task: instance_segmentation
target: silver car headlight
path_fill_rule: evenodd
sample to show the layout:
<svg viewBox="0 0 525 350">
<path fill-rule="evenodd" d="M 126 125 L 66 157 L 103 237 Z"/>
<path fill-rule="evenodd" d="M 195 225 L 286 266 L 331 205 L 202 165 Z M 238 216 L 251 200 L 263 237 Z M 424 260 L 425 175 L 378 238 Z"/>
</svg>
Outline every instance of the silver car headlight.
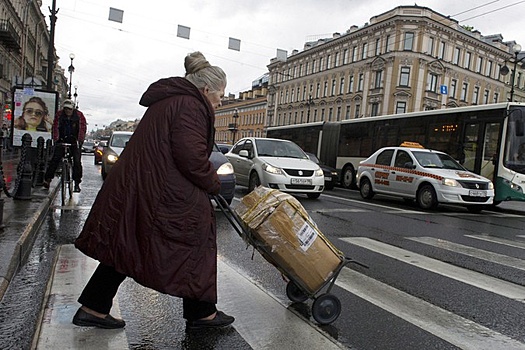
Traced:
<svg viewBox="0 0 525 350">
<path fill-rule="evenodd" d="M 459 187 L 460 185 L 456 180 L 447 178 L 445 178 L 442 180 L 442 184 L 446 186 L 455 187 Z"/>
<path fill-rule="evenodd" d="M 234 173 L 234 171 L 233 167 L 231 163 L 228 162 L 223 164 L 217 169 L 217 174 L 220 175 L 229 175 Z"/>
<path fill-rule="evenodd" d="M 488 187 L 489 190 L 493 190 L 494 188 L 493 182 L 491 182 L 493 181 L 489 182 Z"/>
<path fill-rule="evenodd" d="M 283 171 L 279 168 L 273 166 L 265 163 L 265 164 L 262 165 L 262 169 L 267 172 L 272 174 L 281 175 L 283 174 Z"/>
<path fill-rule="evenodd" d="M 315 176 L 324 176 L 324 173 L 322 169 L 320 168 L 318 168 L 315 172 Z"/>
</svg>

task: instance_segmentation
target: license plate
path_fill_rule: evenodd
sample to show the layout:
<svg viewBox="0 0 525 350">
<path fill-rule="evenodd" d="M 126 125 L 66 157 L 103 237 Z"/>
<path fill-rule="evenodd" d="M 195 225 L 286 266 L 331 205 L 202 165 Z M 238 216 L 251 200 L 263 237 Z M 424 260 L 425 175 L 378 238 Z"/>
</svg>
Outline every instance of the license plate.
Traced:
<svg viewBox="0 0 525 350">
<path fill-rule="evenodd" d="M 470 190 L 469 193 L 470 196 L 475 197 L 486 197 L 486 191 L 482 190 Z"/>
<path fill-rule="evenodd" d="M 292 178 L 291 180 L 291 184 L 300 185 L 310 185 L 312 184 L 312 180 L 311 179 L 299 178 Z"/>
<path fill-rule="evenodd" d="M 332 181 L 332 177 L 324 177 L 325 181 Z"/>
</svg>

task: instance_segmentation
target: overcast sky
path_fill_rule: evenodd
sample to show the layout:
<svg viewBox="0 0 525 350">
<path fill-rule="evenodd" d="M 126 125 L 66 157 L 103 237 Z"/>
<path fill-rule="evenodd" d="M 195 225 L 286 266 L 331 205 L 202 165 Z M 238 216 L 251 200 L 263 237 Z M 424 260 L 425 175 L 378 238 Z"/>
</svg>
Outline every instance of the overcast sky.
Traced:
<svg viewBox="0 0 525 350">
<path fill-rule="evenodd" d="M 79 109 L 86 115 L 89 131 L 118 119 L 133 120 L 141 117 L 146 109 L 138 105 L 139 98 L 151 83 L 161 78 L 184 75 L 183 61 L 187 53 L 200 50 L 212 64 L 222 67 L 228 76 L 227 93 L 237 93 L 251 89 L 251 82 L 267 72 L 266 67 L 279 48 L 290 52 L 294 49 L 302 50 L 304 42 L 331 36 L 333 32 L 345 33 L 352 25 L 363 26 L 372 17 L 402 5 L 414 5 L 414 2 L 395 2 L 384 0 L 207 0 L 177 0 L 173 1 L 159 0 L 138 1 L 122 0 L 56 0 L 58 10 L 55 37 L 55 46 L 68 79 L 69 53 L 75 53 L 72 85 L 77 87 Z M 424 6 L 444 15 L 449 15 L 464 25 L 472 26 L 484 35 L 501 33 L 505 41 L 515 40 L 525 48 L 525 32 L 524 28 L 525 0 L 417 0 L 417 6 Z M 110 6 L 124 11 L 123 23 L 108 20 Z M 177 37 L 177 25 L 191 27 L 190 40 Z M 241 40 L 240 51 L 228 49 L 229 37 Z M 42 12 L 48 19 L 53 0 L 43 0 Z"/>
</svg>

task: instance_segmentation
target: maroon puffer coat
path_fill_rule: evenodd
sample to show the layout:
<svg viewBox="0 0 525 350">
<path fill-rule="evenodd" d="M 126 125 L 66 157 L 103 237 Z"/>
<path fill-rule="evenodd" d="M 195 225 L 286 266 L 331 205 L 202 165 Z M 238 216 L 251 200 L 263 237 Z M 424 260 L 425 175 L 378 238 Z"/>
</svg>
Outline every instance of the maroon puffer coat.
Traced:
<svg viewBox="0 0 525 350">
<path fill-rule="evenodd" d="M 141 98 L 140 104 L 148 108 L 117 163 L 108 175 L 95 201 L 82 231 L 74 244 L 85 254 L 135 279 L 138 283 L 167 294 L 215 303 L 217 299 L 216 283 L 217 265 L 216 237 L 214 212 L 208 194 L 217 194 L 220 189 L 220 181 L 209 159 L 214 139 L 214 110 L 206 97 L 191 83 L 183 78 L 166 78 L 152 84 Z"/>
</svg>

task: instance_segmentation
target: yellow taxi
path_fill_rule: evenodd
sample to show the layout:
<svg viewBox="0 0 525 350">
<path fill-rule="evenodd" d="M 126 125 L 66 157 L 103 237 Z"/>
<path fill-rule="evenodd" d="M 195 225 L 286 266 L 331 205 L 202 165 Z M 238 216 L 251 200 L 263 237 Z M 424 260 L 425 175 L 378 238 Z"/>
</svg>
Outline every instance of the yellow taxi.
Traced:
<svg viewBox="0 0 525 350">
<path fill-rule="evenodd" d="M 493 183 L 488 179 L 467 170 L 450 156 L 447 154 L 436 150 L 426 149 L 417 143 L 409 142 L 404 142 L 400 147 L 385 147 L 378 150 L 365 160 L 360 162 L 357 174 L 357 182 L 361 196 L 365 199 L 371 199 L 376 193 L 401 197 L 410 200 L 415 200 L 422 209 L 428 210 L 435 209 L 440 203 L 464 205 L 471 212 L 480 212 L 485 206 L 493 203 L 494 193 Z"/>
</svg>

